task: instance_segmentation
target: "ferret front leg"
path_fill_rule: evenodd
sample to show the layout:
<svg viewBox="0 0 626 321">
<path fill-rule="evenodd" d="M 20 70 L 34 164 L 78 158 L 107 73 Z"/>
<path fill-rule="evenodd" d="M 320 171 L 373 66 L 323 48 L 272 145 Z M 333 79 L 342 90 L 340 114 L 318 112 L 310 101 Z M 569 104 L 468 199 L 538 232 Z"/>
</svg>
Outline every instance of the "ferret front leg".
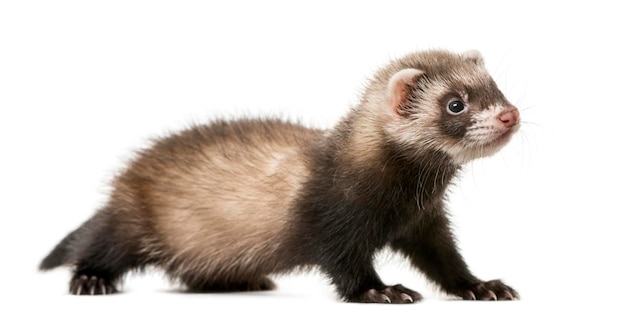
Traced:
<svg viewBox="0 0 626 321">
<path fill-rule="evenodd" d="M 452 234 L 446 214 L 442 210 L 438 212 L 425 214 L 422 221 L 408 228 L 403 234 L 391 243 L 392 248 L 402 253 L 408 257 L 413 265 L 419 269 L 446 292 L 468 300 L 506 300 L 519 299 L 518 293 L 512 288 L 499 280 L 483 281 L 474 276 L 469 270 L 467 265 L 458 250 Z"/>
<path fill-rule="evenodd" d="M 321 265 L 323 269 L 331 278 L 332 282 L 336 287 L 338 292 L 342 299 L 349 302 L 372 303 L 413 303 L 421 300 L 422 296 L 418 293 L 399 284 L 390 286 L 383 283 L 375 271 L 371 260 L 352 260 L 345 259 Z"/>
</svg>

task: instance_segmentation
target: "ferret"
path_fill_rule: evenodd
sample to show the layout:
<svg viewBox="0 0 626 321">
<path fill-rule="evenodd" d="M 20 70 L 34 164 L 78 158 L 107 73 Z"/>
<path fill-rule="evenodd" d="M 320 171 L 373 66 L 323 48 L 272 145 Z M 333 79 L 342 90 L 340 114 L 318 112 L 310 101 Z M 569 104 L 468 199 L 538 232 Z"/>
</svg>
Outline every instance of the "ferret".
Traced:
<svg viewBox="0 0 626 321">
<path fill-rule="evenodd" d="M 373 75 L 357 105 L 332 129 L 320 130 L 277 119 L 247 119 L 213 122 L 192 127 L 165 138 L 155 140 L 151 147 L 138 152 L 123 172 L 115 178 L 108 202 L 83 224 L 64 238 L 42 262 L 39 269 L 48 270 L 65 264 L 74 268 L 68 291 L 77 295 L 95 295 L 117 293 L 123 276 L 130 271 L 140 271 L 149 266 L 163 270 L 166 276 L 191 292 L 248 291 L 271 290 L 276 286 L 268 276 L 316 267 L 330 280 L 341 300 L 351 302 L 386 303 L 412 303 L 423 299 L 419 293 L 403 286 L 384 284 L 373 266 L 375 255 L 385 247 L 398 252 L 445 293 L 467 300 L 510 300 L 520 298 L 516 291 L 499 280 L 483 281 L 472 274 L 458 250 L 450 225 L 445 203 L 447 189 L 465 163 L 494 154 L 508 142 L 520 126 L 520 113 L 505 97 L 489 74 L 479 51 L 456 53 L 443 50 L 417 51 L 392 61 Z"/>
</svg>

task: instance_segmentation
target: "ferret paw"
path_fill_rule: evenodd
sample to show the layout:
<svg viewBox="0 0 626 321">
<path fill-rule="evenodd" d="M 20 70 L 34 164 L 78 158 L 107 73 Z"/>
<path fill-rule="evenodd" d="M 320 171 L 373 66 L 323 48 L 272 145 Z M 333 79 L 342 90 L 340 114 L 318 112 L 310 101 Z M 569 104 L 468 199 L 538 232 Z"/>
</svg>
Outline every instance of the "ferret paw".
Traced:
<svg viewBox="0 0 626 321">
<path fill-rule="evenodd" d="M 396 304 L 409 303 L 413 303 L 419 301 L 423 298 L 419 293 L 405 287 L 400 284 L 392 286 L 388 286 L 381 289 L 370 289 L 362 293 L 356 295 L 348 300 L 352 302 L 369 303 L 392 303 Z"/>
<path fill-rule="evenodd" d="M 73 277 L 70 283 L 70 293 L 76 295 L 99 295 L 112 294 L 118 292 L 113 285 L 105 279 L 94 276 L 89 276 L 82 274 Z"/>
<path fill-rule="evenodd" d="M 472 286 L 470 289 L 461 292 L 460 295 L 464 300 L 482 300 L 487 301 L 510 300 L 516 300 L 520 298 L 518 293 L 512 288 L 499 280 L 491 280 L 493 281 L 482 282 Z"/>
</svg>

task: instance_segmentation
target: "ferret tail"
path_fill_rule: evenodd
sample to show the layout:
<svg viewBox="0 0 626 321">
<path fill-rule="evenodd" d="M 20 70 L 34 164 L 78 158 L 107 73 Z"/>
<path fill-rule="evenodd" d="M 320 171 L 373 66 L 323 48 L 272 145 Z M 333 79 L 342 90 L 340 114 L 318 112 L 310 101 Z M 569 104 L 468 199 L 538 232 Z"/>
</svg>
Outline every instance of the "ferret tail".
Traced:
<svg viewBox="0 0 626 321">
<path fill-rule="evenodd" d="M 74 263 L 78 244 L 82 241 L 81 239 L 92 232 L 94 226 L 97 226 L 98 215 L 95 215 L 85 222 L 78 228 L 69 234 L 63 239 L 56 246 L 42 261 L 39 266 L 39 270 L 44 271 L 49 270 L 64 265 L 69 265 Z"/>
<path fill-rule="evenodd" d="M 72 253 L 72 244 L 74 244 L 77 238 L 79 232 L 84 226 L 84 225 L 67 235 L 42 261 L 39 266 L 40 271 L 44 271 L 52 269 L 62 265 L 69 264 Z"/>
</svg>

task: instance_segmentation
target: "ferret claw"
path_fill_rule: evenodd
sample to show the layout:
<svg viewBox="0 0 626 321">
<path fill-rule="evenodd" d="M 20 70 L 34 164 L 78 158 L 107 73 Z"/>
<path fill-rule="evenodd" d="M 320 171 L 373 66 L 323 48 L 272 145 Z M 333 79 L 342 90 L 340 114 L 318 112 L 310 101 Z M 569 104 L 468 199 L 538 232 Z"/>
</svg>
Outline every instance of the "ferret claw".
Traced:
<svg viewBox="0 0 626 321">
<path fill-rule="evenodd" d="M 513 289 L 502 282 L 498 280 L 491 280 L 493 281 L 482 282 L 472 286 L 469 290 L 463 291 L 460 295 L 462 299 L 467 300 L 498 301 L 499 300 L 514 300 L 519 299 L 519 294 Z"/>
<path fill-rule="evenodd" d="M 111 294 L 117 292 L 114 286 L 108 283 L 106 279 L 95 276 L 88 277 L 87 275 L 77 275 L 72 278 L 70 285 L 70 293 L 76 295 L 102 295 Z"/>
<path fill-rule="evenodd" d="M 353 302 L 370 303 L 392 303 L 396 304 L 409 303 L 413 303 L 422 299 L 420 294 L 401 285 L 398 284 L 393 286 L 388 286 L 382 289 L 370 289 L 355 297 L 348 300 Z"/>
</svg>

